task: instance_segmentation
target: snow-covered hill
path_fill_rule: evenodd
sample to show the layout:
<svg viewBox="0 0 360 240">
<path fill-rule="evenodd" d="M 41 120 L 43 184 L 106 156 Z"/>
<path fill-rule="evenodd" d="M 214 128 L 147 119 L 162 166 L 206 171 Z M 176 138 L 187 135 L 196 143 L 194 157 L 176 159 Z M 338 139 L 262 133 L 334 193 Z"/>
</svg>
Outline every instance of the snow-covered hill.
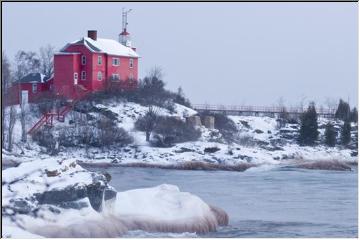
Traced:
<svg viewBox="0 0 360 240">
<path fill-rule="evenodd" d="M 299 124 L 288 124 L 284 127 L 278 129 L 276 118 L 261 116 L 228 116 L 237 125 L 239 138 L 238 143 L 227 144 L 223 141 L 219 141 L 221 134 L 217 129 L 208 129 L 203 126 L 199 127 L 201 131 L 201 136 L 198 141 L 180 143 L 170 148 L 158 148 L 150 146 L 145 140 L 145 133 L 134 129 L 134 123 L 141 116 L 146 115 L 147 107 L 131 102 L 119 102 L 109 101 L 102 104 L 95 105 L 98 110 L 109 112 L 115 117 L 117 125 L 129 132 L 134 139 L 133 143 L 123 147 L 110 147 L 106 149 L 74 147 L 62 147 L 58 155 L 50 157 L 57 159 L 75 159 L 79 161 L 90 163 L 108 163 L 119 164 L 140 163 L 169 165 L 192 161 L 198 161 L 216 164 L 226 164 L 230 165 L 242 163 L 267 164 L 276 164 L 287 163 L 293 160 L 323 160 L 332 159 L 352 162 L 357 161 L 357 152 L 340 146 L 334 148 L 319 144 L 313 147 L 299 146 L 296 141 Z M 15 126 L 15 148 L 12 154 L 3 150 L 3 155 L 6 160 L 27 161 L 36 158 L 47 158 L 46 151 L 30 139 L 27 144 L 21 143 L 20 138 L 21 128 L 19 120 Z M 195 110 L 176 104 L 175 111 L 171 112 L 165 109 L 157 108 L 158 115 L 173 116 L 183 120 L 188 116 L 196 114 Z M 53 132 L 66 128 L 70 128 L 75 124 L 70 124 L 74 114 L 82 114 L 73 111 L 67 115 L 67 120 L 63 123 L 56 122 Z M 324 134 L 324 127 L 328 119 L 319 119 L 320 140 Z M 36 120 L 36 116 L 30 116 L 27 122 L 29 128 Z M 95 118 L 99 117 L 99 112 L 88 112 Z M 332 121 L 338 128 L 342 121 Z M 355 131 L 351 132 L 354 140 Z M 351 128 L 356 129 L 354 123 Z M 210 148 L 215 151 L 206 151 Z"/>
</svg>

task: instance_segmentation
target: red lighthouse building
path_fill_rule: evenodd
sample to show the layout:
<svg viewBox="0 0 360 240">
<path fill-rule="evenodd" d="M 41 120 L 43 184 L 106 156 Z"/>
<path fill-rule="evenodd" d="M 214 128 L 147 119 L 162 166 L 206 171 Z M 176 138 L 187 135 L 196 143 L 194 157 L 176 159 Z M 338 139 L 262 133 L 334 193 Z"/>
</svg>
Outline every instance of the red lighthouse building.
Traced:
<svg viewBox="0 0 360 240">
<path fill-rule="evenodd" d="M 75 99 L 87 93 L 101 90 L 110 85 L 117 84 L 125 88 L 131 88 L 137 85 L 138 75 L 138 60 L 139 56 L 131 45 L 126 28 L 124 28 L 120 36 L 126 33 L 126 40 L 125 45 L 121 42 L 110 39 L 97 38 L 97 31 L 93 30 L 88 31 L 87 37 L 84 37 L 68 44 L 55 54 L 54 59 L 54 94 L 63 96 L 69 99 Z M 124 38 L 120 37 L 121 41 Z"/>
</svg>

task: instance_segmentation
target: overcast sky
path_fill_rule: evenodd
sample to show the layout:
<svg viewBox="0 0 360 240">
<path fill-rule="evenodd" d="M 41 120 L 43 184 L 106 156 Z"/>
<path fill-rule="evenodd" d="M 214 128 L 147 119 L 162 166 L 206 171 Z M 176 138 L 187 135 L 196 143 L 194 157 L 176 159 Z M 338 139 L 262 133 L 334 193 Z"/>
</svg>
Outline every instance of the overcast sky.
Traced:
<svg viewBox="0 0 360 240">
<path fill-rule="evenodd" d="M 358 3 L 2 3 L 3 8 L 2 25 L 2 48 L 11 59 L 19 49 L 36 51 L 43 45 L 50 44 L 59 49 L 67 43 L 86 35 L 88 29 L 98 29 L 98 37 L 116 39 L 121 30 L 121 8 L 126 7 L 134 9 L 129 16 L 128 30 L 132 34 L 133 42 L 141 56 L 139 69 L 141 78 L 154 66 L 159 66 L 164 70 L 167 87 L 175 90 L 180 85 L 193 103 L 229 104 L 264 105 L 274 105 L 282 97 L 287 105 L 296 105 L 303 99 L 307 101 L 314 100 L 319 104 L 324 104 L 327 98 L 334 99 L 343 98 L 353 105 L 357 103 L 358 56 Z"/>
</svg>

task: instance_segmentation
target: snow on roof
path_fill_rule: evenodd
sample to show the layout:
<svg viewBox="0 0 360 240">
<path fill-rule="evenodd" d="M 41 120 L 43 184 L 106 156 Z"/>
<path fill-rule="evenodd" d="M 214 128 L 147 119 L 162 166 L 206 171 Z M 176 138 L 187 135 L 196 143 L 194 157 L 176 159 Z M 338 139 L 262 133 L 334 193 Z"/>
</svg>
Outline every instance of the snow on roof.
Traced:
<svg viewBox="0 0 360 240">
<path fill-rule="evenodd" d="M 85 38 L 69 43 L 72 44 L 76 44 L 83 43 L 89 49 L 94 52 L 103 52 L 112 55 L 131 57 L 138 58 L 139 56 L 132 48 L 128 47 L 127 47 L 123 45 L 117 41 L 111 39 L 107 39 L 97 38 L 97 40 L 96 41 L 90 38 L 86 37 L 83 37 Z M 68 45 L 61 50 L 62 51 L 66 49 Z"/>
</svg>

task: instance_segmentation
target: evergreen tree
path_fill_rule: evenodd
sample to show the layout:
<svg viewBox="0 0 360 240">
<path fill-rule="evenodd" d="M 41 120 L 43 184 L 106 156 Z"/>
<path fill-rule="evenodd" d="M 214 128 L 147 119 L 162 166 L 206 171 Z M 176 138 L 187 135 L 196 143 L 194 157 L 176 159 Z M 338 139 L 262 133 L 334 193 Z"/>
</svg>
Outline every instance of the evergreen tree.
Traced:
<svg viewBox="0 0 360 240">
<path fill-rule="evenodd" d="M 350 116 L 350 108 L 349 104 L 341 99 L 340 99 L 338 107 L 335 114 L 335 118 L 337 118 L 345 121 L 349 120 Z"/>
<path fill-rule="evenodd" d="M 347 145 L 350 142 L 351 138 L 351 126 L 349 121 L 345 121 L 342 127 L 341 132 L 341 141 L 343 145 Z"/>
<path fill-rule="evenodd" d="M 357 123 L 358 119 L 358 112 L 356 107 L 354 107 L 350 114 L 350 121 L 353 122 Z"/>
<path fill-rule="evenodd" d="M 330 123 L 327 123 L 325 130 L 325 144 L 331 147 L 334 147 L 336 143 L 336 138 L 337 134 L 336 130 L 333 125 L 329 122 Z"/>
<path fill-rule="evenodd" d="M 301 145 L 314 145 L 316 140 L 317 140 L 319 132 L 318 133 L 317 115 L 314 103 L 311 103 L 307 110 L 302 114 L 301 119 L 301 123 L 299 135 L 299 139 L 298 140 Z"/>
</svg>

